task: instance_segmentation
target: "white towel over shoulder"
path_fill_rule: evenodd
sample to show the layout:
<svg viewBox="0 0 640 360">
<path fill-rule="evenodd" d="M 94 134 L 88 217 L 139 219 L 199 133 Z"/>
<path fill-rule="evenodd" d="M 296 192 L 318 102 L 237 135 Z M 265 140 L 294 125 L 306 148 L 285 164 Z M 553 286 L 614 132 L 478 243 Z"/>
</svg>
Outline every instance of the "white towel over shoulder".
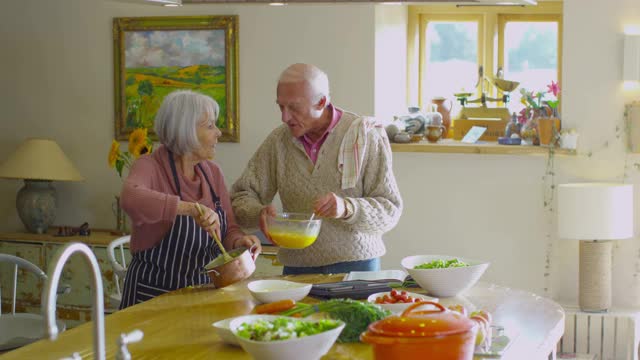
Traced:
<svg viewBox="0 0 640 360">
<path fill-rule="evenodd" d="M 347 131 L 343 139 L 339 150 L 338 167 L 342 174 L 342 190 L 355 187 L 361 171 L 362 163 L 364 159 L 364 152 L 366 148 L 367 132 L 374 127 L 381 127 L 374 118 L 362 116 L 354 120 Z"/>
</svg>

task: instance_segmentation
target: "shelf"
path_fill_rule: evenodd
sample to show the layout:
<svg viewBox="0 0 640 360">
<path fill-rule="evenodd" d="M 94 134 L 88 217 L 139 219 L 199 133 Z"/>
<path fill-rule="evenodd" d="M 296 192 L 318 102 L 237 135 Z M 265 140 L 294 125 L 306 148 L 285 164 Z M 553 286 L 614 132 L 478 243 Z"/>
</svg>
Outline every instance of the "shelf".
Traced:
<svg viewBox="0 0 640 360">
<path fill-rule="evenodd" d="M 476 154 L 518 155 L 547 155 L 549 151 L 549 147 L 539 146 L 505 145 L 501 145 L 496 142 L 484 142 L 473 144 L 469 144 L 454 140 L 449 139 L 442 140 L 437 143 L 430 143 L 424 140 L 419 142 L 402 144 L 396 143 L 391 143 L 392 152 L 413 152 L 436 153 L 453 153 Z M 575 150 L 556 148 L 555 155 L 577 155 Z"/>
</svg>

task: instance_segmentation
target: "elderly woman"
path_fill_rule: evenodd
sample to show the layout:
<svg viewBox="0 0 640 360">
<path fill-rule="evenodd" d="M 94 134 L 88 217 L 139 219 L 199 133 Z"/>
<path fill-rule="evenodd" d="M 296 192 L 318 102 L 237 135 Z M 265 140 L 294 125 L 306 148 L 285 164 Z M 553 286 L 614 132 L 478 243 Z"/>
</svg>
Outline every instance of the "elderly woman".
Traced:
<svg viewBox="0 0 640 360">
<path fill-rule="evenodd" d="M 128 268 L 120 308 L 124 308 L 150 299 L 161 294 L 184 287 L 209 283 L 209 276 L 201 272 L 204 266 L 222 252 L 209 234 L 216 232 L 226 249 L 255 246 L 254 257 L 261 251 L 260 242 L 257 237 L 244 234 L 236 223 L 222 172 L 219 166 L 210 160 L 214 157 L 221 132 L 216 126 L 219 109 L 218 104 L 210 97 L 190 91 L 176 91 L 166 96 L 155 118 L 155 131 L 162 145 L 151 154 L 143 155 L 134 163 L 124 184 L 121 197 L 123 208 L 132 219 L 133 227 L 130 248 L 133 256 Z M 200 204 L 204 214 L 200 215 L 196 204 Z"/>
</svg>

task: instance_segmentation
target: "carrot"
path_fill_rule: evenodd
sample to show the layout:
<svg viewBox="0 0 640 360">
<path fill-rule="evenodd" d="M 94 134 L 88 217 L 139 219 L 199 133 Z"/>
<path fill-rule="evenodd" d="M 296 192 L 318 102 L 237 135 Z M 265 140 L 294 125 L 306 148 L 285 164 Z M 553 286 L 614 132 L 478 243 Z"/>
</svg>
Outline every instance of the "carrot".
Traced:
<svg viewBox="0 0 640 360">
<path fill-rule="evenodd" d="M 257 314 L 266 314 L 277 313 L 283 311 L 288 310 L 294 307 L 296 303 L 293 299 L 286 299 L 270 303 L 265 304 L 257 305 L 254 309 Z"/>
</svg>

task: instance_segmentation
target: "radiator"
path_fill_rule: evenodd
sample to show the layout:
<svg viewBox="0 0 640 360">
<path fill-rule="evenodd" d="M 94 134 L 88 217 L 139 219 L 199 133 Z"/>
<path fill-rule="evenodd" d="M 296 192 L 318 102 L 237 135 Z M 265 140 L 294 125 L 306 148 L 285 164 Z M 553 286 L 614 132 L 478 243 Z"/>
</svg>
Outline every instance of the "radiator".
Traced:
<svg viewBox="0 0 640 360">
<path fill-rule="evenodd" d="M 565 332 L 559 344 L 559 352 L 593 354 L 597 360 L 638 360 L 638 344 L 640 340 L 640 334 L 639 323 L 640 313 L 635 311 L 613 310 L 606 313 L 587 313 L 575 308 L 564 307 L 565 311 Z"/>
</svg>

